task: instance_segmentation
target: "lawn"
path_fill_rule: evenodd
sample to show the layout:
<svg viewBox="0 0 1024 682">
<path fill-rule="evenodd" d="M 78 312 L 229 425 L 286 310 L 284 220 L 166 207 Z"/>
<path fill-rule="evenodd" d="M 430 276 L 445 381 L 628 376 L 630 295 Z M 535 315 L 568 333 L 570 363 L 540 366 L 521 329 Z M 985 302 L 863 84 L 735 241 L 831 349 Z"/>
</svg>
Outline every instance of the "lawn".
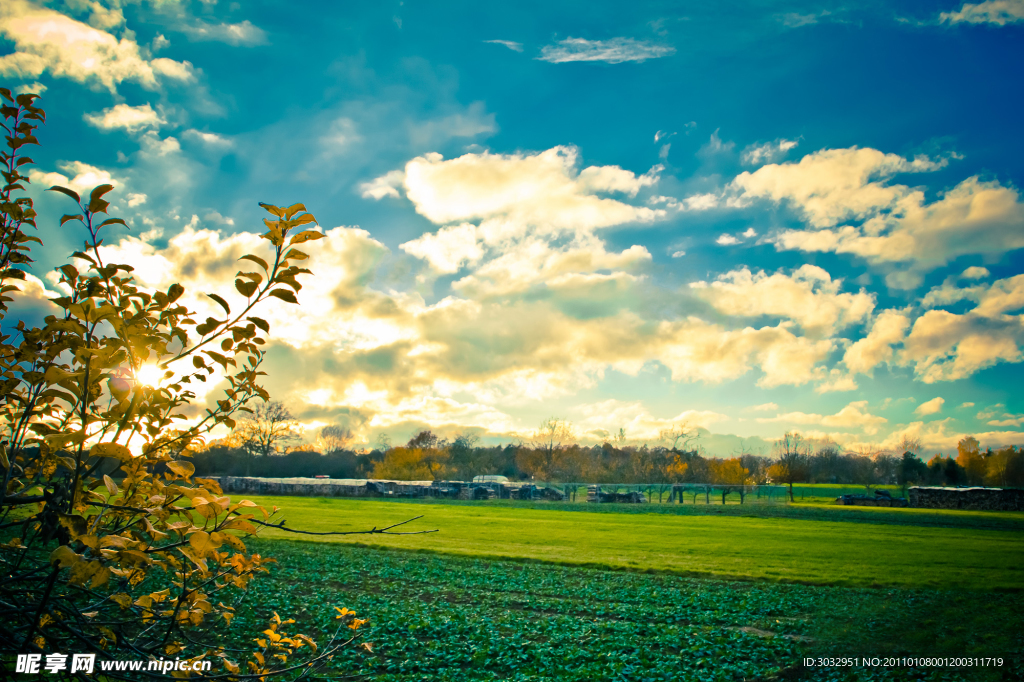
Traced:
<svg viewBox="0 0 1024 682">
<path fill-rule="evenodd" d="M 792 509 L 795 519 L 773 508 L 769 516 L 758 516 L 757 508 L 723 507 L 677 506 L 678 513 L 637 513 L 641 506 L 589 505 L 596 512 L 609 512 L 612 506 L 631 513 L 585 513 L 542 505 L 412 503 L 391 501 L 292 497 L 252 497 L 259 505 L 283 507 L 288 527 L 320 532 L 377 529 L 421 515 L 425 517 L 397 530 L 435 530 L 439 532 L 420 535 L 297 536 L 275 529 L 266 530 L 262 537 L 315 540 L 477 557 L 540 561 L 570 565 L 659 572 L 698 577 L 795 582 L 818 585 L 954 589 L 966 586 L 988 590 L 1018 591 L 1024 583 L 1024 544 L 1020 540 L 1020 515 L 921 514 L 921 510 L 855 510 L 810 506 Z M 970 527 L 979 521 L 988 528 Z M 894 518 L 908 523 L 889 523 Z"/>
</svg>

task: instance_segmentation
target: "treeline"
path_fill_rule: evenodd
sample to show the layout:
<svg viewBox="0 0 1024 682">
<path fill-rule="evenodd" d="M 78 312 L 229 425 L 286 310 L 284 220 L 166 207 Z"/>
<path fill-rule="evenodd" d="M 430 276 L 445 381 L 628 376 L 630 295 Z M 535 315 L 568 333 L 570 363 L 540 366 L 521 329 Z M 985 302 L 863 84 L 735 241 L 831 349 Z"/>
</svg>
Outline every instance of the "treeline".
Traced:
<svg viewBox="0 0 1024 682">
<path fill-rule="evenodd" d="M 222 443 L 193 455 L 198 475 L 249 475 L 265 477 L 328 476 L 332 478 L 370 478 L 404 480 L 469 480 L 478 475 L 503 475 L 513 480 L 602 483 L 656 483 L 777 484 L 808 483 L 878 485 L 984 485 L 1000 487 L 1024 487 L 1024 449 L 1013 447 L 980 452 L 976 439 L 964 438 L 955 457 L 933 456 L 927 463 L 912 452 L 863 454 L 844 452 L 833 442 L 814 447 L 793 433 L 777 441 L 775 456 L 744 454 L 728 458 L 714 458 L 696 449 L 638 446 L 608 443 L 592 446 L 569 444 L 514 444 L 486 447 L 478 446 L 472 437 L 460 437 L 448 442 L 425 430 L 402 446 L 376 449 L 364 454 L 337 448 L 323 455 L 309 446 L 281 453 L 253 457 L 243 449 Z"/>
</svg>

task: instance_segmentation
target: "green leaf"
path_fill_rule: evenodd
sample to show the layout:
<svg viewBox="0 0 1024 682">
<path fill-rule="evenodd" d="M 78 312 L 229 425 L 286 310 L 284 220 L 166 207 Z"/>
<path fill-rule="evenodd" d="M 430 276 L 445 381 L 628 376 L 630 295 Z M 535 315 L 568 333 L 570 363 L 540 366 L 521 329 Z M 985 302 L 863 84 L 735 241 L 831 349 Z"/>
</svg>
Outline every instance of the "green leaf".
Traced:
<svg viewBox="0 0 1024 682">
<path fill-rule="evenodd" d="M 295 234 L 290 240 L 289 245 L 299 244 L 308 241 L 312 241 L 322 239 L 326 236 L 322 233 L 314 230 L 308 230 Z"/>
<path fill-rule="evenodd" d="M 285 209 L 284 210 L 284 219 L 290 219 L 296 213 L 301 211 L 303 212 L 307 211 L 306 207 L 301 203 L 297 203 Z"/>
<path fill-rule="evenodd" d="M 83 217 L 79 214 L 65 214 L 60 220 L 60 225 L 63 226 L 67 221 L 75 220 L 82 221 Z"/>
<path fill-rule="evenodd" d="M 284 259 L 287 260 L 303 260 L 308 258 L 308 255 L 303 252 L 296 249 L 291 249 L 285 254 Z"/>
<path fill-rule="evenodd" d="M 98 186 L 92 190 L 88 207 L 91 212 L 103 212 L 109 203 L 102 199 L 103 195 L 109 192 L 114 188 L 113 185 L 108 184 L 104 184 Z"/>
<path fill-rule="evenodd" d="M 269 295 L 280 299 L 290 303 L 297 304 L 298 302 L 293 292 L 282 288 L 270 290 Z"/>
<path fill-rule="evenodd" d="M 178 283 L 174 283 L 168 288 L 167 294 L 169 302 L 173 302 L 182 296 L 184 292 L 184 287 Z"/>
<path fill-rule="evenodd" d="M 225 300 L 220 296 L 216 294 L 208 294 L 206 295 L 214 300 L 225 310 L 226 314 L 230 315 L 230 310 L 229 306 Z"/>
<path fill-rule="evenodd" d="M 75 192 L 67 188 L 59 186 L 53 186 L 46 191 L 54 191 L 59 192 L 66 195 L 70 197 L 78 203 L 80 203 L 81 199 L 79 195 Z"/>
<path fill-rule="evenodd" d="M 259 205 L 261 207 L 265 210 L 279 218 L 284 217 L 284 211 L 280 208 L 276 206 L 260 202 Z"/>
<path fill-rule="evenodd" d="M 239 258 L 239 260 L 248 260 L 257 264 L 261 266 L 265 271 L 269 272 L 269 268 L 266 261 L 254 255 L 248 254 Z"/>
<path fill-rule="evenodd" d="M 244 296 L 250 298 L 255 293 L 259 286 L 255 282 L 247 281 L 240 279 L 235 279 L 235 288 Z"/>
<path fill-rule="evenodd" d="M 252 322 L 265 333 L 269 333 L 270 329 L 269 325 L 266 321 L 261 318 L 255 317 L 247 317 L 246 319 Z"/>
<path fill-rule="evenodd" d="M 127 228 L 131 229 L 124 220 L 120 218 L 110 218 L 103 221 L 98 227 L 103 227 L 112 224 L 119 224 L 123 225 Z"/>
</svg>

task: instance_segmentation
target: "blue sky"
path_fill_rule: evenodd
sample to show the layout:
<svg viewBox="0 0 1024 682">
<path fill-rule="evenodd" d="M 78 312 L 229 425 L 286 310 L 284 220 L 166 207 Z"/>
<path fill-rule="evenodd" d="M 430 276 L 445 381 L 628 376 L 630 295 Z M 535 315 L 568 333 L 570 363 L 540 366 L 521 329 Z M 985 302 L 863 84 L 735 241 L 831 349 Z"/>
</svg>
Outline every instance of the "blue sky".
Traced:
<svg viewBox="0 0 1024 682">
<path fill-rule="evenodd" d="M 401 442 L 423 427 L 448 435 L 471 431 L 491 442 L 525 439 L 549 415 L 569 419 L 588 443 L 624 429 L 629 439 L 653 444 L 661 431 L 683 423 L 704 429 L 704 444 L 718 454 L 761 447 L 791 428 L 863 451 L 893 446 L 904 434 L 923 439 L 927 452 L 948 451 L 967 433 L 992 446 L 1024 443 L 1024 403 L 1017 397 L 1024 339 L 1024 202 L 1024 136 L 1020 135 L 1024 2 L 942 3 L 571 3 L 309 3 L 115 0 L 36 3 L 13 0 L 0 9 L 0 71 L 7 86 L 41 93 L 48 117 L 33 177 L 45 246 L 21 307 L 43 309 L 57 284 L 46 276 L 81 239 L 54 227 L 67 206 L 40 190 L 52 184 L 115 184 L 115 206 L 134 228 L 107 238 L 111 256 L 136 265 L 142 284 L 160 288 L 180 280 L 203 310 L 206 292 L 233 293 L 234 258 L 258 245 L 259 202 L 306 204 L 326 231 L 296 312 L 282 303 L 266 310 L 274 328 L 267 385 L 311 430 L 328 423 L 348 424 L 366 444 L 384 432 Z"/>
</svg>

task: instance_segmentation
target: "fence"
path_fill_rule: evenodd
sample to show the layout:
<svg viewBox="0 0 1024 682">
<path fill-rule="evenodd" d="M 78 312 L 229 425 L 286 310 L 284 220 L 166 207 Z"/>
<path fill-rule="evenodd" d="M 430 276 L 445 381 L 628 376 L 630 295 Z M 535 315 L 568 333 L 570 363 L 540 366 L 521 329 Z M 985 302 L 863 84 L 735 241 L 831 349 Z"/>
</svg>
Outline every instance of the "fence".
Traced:
<svg viewBox="0 0 1024 682">
<path fill-rule="evenodd" d="M 786 489 L 781 486 L 759 485 L 683 484 L 606 484 L 523 482 L 405 481 L 364 479 L 270 478 L 220 476 L 211 478 L 219 483 L 224 491 L 244 494 L 329 497 L 436 498 L 472 500 L 485 499 L 508 499 L 575 502 L 585 500 L 598 503 L 615 502 L 638 503 L 657 503 L 698 504 L 698 497 L 708 506 L 714 501 L 723 504 L 736 500 L 743 504 L 752 498 L 759 503 L 783 503 L 786 499 Z"/>
</svg>

